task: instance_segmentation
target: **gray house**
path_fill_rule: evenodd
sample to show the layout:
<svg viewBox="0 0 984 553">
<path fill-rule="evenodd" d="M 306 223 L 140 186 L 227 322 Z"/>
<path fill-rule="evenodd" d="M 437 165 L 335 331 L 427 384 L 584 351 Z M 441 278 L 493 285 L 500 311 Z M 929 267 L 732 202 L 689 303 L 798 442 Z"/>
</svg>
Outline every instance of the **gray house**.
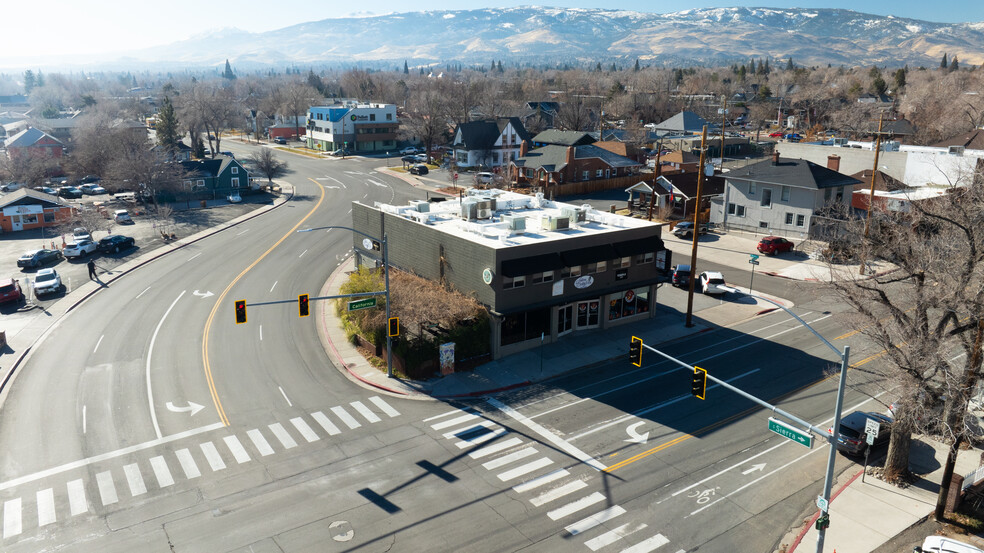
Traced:
<svg viewBox="0 0 984 553">
<path fill-rule="evenodd" d="M 819 222 L 824 219 L 818 215 L 825 207 L 840 204 L 849 208 L 854 186 L 861 181 L 832 169 L 800 159 L 780 159 L 777 152 L 769 159 L 726 174 L 726 184 L 723 197 L 713 200 L 711 206 L 710 221 L 728 228 L 758 233 L 804 238 L 816 235 Z M 840 159 L 833 159 L 829 163 L 836 164 Z"/>
</svg>

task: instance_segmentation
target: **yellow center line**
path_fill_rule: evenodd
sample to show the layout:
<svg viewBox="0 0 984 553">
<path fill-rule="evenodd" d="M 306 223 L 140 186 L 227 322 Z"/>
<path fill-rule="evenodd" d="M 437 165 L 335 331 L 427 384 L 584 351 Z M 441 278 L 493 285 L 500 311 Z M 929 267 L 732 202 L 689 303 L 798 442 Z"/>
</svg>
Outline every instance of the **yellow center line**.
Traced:
<svg viewBox="0 0 984 553">
<path fill-rule="evenodd" d="M 246 268 L 222 291 L 214 305 L 206 321 L 203 336 L 202 346 L 203 366 L 210 393 L 217 411 L 224 426 L 229 426 L 229 422 L 216 389 L 208 357 L 208 345 L 210 332 L 213 321 L 223 301 L 233 286 L 254 267 L 298 229 L 322 204 L 325 196 L 325 189 L 320 183 L 313 179 L 309 179 L 319 187 L 321 194 L 319 200 L 305 216 L 281 238 Z"/>
</svg>

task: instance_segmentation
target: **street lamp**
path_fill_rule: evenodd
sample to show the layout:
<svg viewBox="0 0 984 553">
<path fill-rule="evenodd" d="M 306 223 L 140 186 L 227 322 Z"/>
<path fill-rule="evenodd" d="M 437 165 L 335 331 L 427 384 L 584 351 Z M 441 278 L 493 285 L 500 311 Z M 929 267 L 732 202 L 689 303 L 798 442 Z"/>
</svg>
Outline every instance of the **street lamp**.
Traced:
<svg viewBox="0 0 984 553">
<path fill-rule="evenodd" d="M 385 296 L 385 317 L 388 322 L 390 318 L 390 290 L 389 283 L 388 254 L 387 237 L 385 233 L 381 240 L 382 259 L 384 270 Z M 324 226 L 299 230 L 295 232 L 309 232 L 319 230 L 341 229 L 348 230 L 363 236 L 372 241 L 378 240 L 372 236 L 352 228 L 343 226 Z M 392 337 L 388 331 L 386 340 L 387 360 L 387 378 L 393 378 L 392 355 Z"/>
</svg>

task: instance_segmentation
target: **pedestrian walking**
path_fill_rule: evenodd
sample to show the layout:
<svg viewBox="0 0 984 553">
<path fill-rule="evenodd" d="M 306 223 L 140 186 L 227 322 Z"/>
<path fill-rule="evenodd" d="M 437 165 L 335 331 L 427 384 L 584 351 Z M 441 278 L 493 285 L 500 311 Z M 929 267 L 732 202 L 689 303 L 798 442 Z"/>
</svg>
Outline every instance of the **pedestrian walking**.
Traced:
<svg viewBox="0 0 984 553">
<path fill-rule="evenodd" d="M 95 264 L 93 260 L 90 260 L 87 265 L 90 280 L 94 280 L 96 277 L 96 268 Z"/>
</svg>

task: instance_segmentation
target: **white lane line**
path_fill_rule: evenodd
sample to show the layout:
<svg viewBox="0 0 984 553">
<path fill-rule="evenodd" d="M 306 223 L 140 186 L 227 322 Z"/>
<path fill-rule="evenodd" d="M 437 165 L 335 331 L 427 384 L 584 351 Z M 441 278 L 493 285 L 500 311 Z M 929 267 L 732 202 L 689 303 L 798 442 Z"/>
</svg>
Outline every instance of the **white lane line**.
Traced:
<svg viewBox="0 0 984 553">
<path fill-rule="evenodd" d="M 262 329 L 262 325 L 259 325 L 259 340 L 262 341 L 263 339 Z"/>
<path fill-rule="evenodd" d="M 166 318 L 176 304 L 187 291 L 183 291 L 172 303 L 161 318 L 154 331 L 147 351 L 147 355 L 145 375 L 148 400 L 151 417 L 156 435 L 158 439 L 162 439 L 162 433 L 159 426 L 154 405 L 154 401 L 150 374 L 152 362 L 152 354 L 157 336 Z"/>
<path fill-rule="evenodd" d="M 279 281 L 275 281 L 271 287 L 269 292 L 273 293 L 272 292 L 277 284 L 278 282 Z"/>
<path fill-rule="evenodd" d="M 86 405 L 83 405 L 82 410 L 82 426 L 83 434 L 86 434 L 87 430 L 86 408 Z"/>
<path fill-rule="evenodd" d="M 565 530 L 573 536 L 583 533 L 626 512 L 621 506 L 615 505 L 600 512 L 565 527 Z"/>
<path fill-rule="evenodd" d="M 592 539 L 585 542 L 585 545 L 594 551 L 614 543 L 622 538 L 647 527 L 647 525 L 643 523 L 633 526 L 632 523 L 626 523 Z"/>
<path fill-rule="evenodd" d="M 241 232 L 236 234 L 236 236 L 240 236 L 244 234 L 250 230 L 251 229 L 247 228 L 241 231 Z"/>
<path fill-rule="evenodd" d="M 97 342 L 93 350 L 93 353 L 96 353 L 100 344 L 104 337 L 104 335 L 101 335 L 97 341 Z"/>
<path fill-rule="evenodd" d="M 634 545 L 621 551 L 621 553 L 648 553 L 670 542 L 663 534 L 656 534 L 656 535 Z"/>
<path fill-rule="evenodd" d="M 573 457 L 601 471 L 606 470 L 606 466 L 563 439 L 549 431 L 545 428 L 509 406 L 494 398 L 490 398 L 486 400 L 490 404 L 518 422 L 526 426 L 531 430 L 535 432 L 552 444 Z"/>
<path fill-rule="evenodd" d="M 518 493 L 523 493 L 564 477 L 569 476 L 570 473 L 565 469 L 558 469 L 544 475 L 537 477 L 518 485 L 512 487 L 513 490 Z"/>
<path fill-rule="evenodd" d="M 500 480 L 504 482 L 508 481 L 553 464 L 553 460 L 546 457 L 544 457 L 537 460 L 504 472 L 497 475 Z"/>
<path fill-rule="evenodd" d="M 118 498 L 114 483 L 110 471 L 105 471 L 96 474 L 96 478 L 101 500 L 103 505 L 107 506 L 118 502 Z"/>
<path fill-rule="evenodd" d="M 274 451 L 260 431 L 257 429 L 247 430 L 247 434 L 261 456 L 267 456 L 273 454 Z"/>
<path fill-rule="evenodd" d="M 213 471 L 225 470 L 226 466 L 217 449 L 211 441 L 199 444 L 202 451 L 205 456 L 208 463 Z"/>
<path fill-rule="evenodd" d="M 286 449 L 290 449 L 297 446 L 297 444 L 280 423 L 276 423 L 269 425 L 270 429 L 277 438 Z"/>
<path fill-rule="evenodd" d="M 292 404 L 282 387 L 278 386 L 278 388 L 286 401 L 291 408 Z"/>
<path fill-rule="evenodd" d="M 163 456 L 155 456 L 150 459 L 150 463 L 160 488 L 168 487 L 174 484 L 174 481 L 169 469 Z"/>
<path fill-rule="evenodd" d="M 151 289 L 151 287 L 149 286 L 146 288 L 136 296 L 135 295 L 134 299 L 139 299 L 143 294 Z"/>
<path fill-rule="evenodd" d="M 250 461 L 250 458 L 242 444 L 234 434 L 223 438 L 223 440 L 237 462 L 237 463 L 242 464 Z"/>
<path fill-rule="evenodd" d="M 123 467 L 126 479 L 132 496 L 134 497 L 145 494 L 147 490 L 137 463 L 128 464 Z"/>
<path fill-rule="evenodd" d="M 594 492 L 592 494 L 547 513 L 548 517 L 552 520 L 556 521 L 591 506 L 604 500 L 605 496 L 599 492 Z"/>
<path fill-rule="evenodd" d="M 21 498 L 15 498 L 4 503 L 3 516 L 3 535 L 4 539 L 21 534 L 22 530 L 22 521 Z"/>
<path fill-rule="evenodd" d="M 320 438 L 314 430 L 300 417 L 296 417 L 289 420 L 309 444 L 310 443 L 319 440 Z"/>
<path fill-rule="evenodd" d="M 332 406 L 331 410 L 337 417 L 351 429 L 359 428 L 362 425 L 353 417 L 341 406 L 333 407 Z"/>
<path fill-rule="evenodd" d="M 201 474 L 190 452 L 186 447 L 175 452 L 175 454 L 178 459 L 186 478 L 191 479 L 200 477 Z"/>
<path fill-rule="evenodd" d="M 377 396 L 373 396 L 368 399 L 385 413 L 388 416 L 392 418 L 398 417 L 400 414 L 398 411 L 387 403 L 381 398 Z"/>
<path fill-rule="evenodd" d="M 38 518 L 39 526 L 43 526 L 56 522 L 56 514 L 54 502 L 54 495 L 52 487 L 47 489 L 38 491 L 36 494 L 38 513 Z"/>
<path fill-rule="evenodd" d="M 373 423 L 380 422 L 381 420 L 378 416 L 367 407 L 360 401 L 354 401 L 349 404 L 364 417 L 370 424 Z"/>
<path fill-rule="evenodd" d="M 673 399 L 644 408 L 625 415 L 620 416 L 605 423 L 579 434 L 570 437 L 569 440 L 574 441 L 595 433 L 623 423 L 634 418 L 640 417 L 656 410 L 664 408 L 692 397 L 690 394 L 679 396 Z M 725 382 L 730 383 L 750 375 L 757 373 L 761 369 L 754 369 L 726 380 Z M 708 390 L 719 387 L 719 383 L 707 386 Z M 681 368 L 680 371 L 686 371 Z"/>
<path fill-rule="evenodd" d="M 198 256 L 202 255 L 202 252 L 200 252 L 196 254 L 195 255 L 188 259 L 188 261 L 191 261 L 198 257 Z"/>
<path fill-rule="evenodd" d="M 225 427 L 223 423 L 219 422 L 210 425 L 171 435 L 165 438 L 154 440 L 76 461 L 68 463 L 42 471 L 0 483 L 0 491 L 15 487 L 24 484 L 103 461 L 116 458 L 188 437 Z"/>
<path fill-rule="evenodd" d="M 298 257 L 298 258 L 302 257 L 306 254 L 308 250 L 306 248 Z"/>
<path fill-rule="evenodd" d="M 85 495 L 84 484 L 81 479 L 68 481 L 67 488 L 69 498 L 70 510 L 71 516 L 76 516 L 88 511 L 88 507 Z"/>
<path fill-rule="evenodd" d="M 469 456 L 474 459 L 478 459 L 506 449 L 508 449 L 521 444 L 522 440 L 516 436 L 508 439 L 488 445 L 469 453 Z"/>
<path fill-rule="evenodd" d="M 444 413 L 426 418 L 422 422 L 428 422 L 446 417 L 451 415 L 465 413 L 473 413 L 474 411 L 467 409 L 454 409 Z"/>
<path fill-rule="evenodd" d="M 498 424 L 491 420 L 483 419 L 482 422 L 463 428 L 444 433 L 443 436 L 446 439 L 450 439 L 456 437 L 461 437 L 472 433 L 477 432 L 483 428 L 485 428 Z"/>
<path fill-rule="evenodd" d="M 448 420 L 430 425 L 433 430 L 441 430 L 467 422 L 478 418 L 478 415 L 474 414 L 467 414 Z"/>
<path fill-rule="evenodd" d="M 581 480 L 575 480 L 546 492 L 529 500 L 531 504 L 538 507 L 564 496 L 587 487 L 587 483 Z"/>
<path fill-rule="evenodd" d="M 514 452 L 485 463 L 481 466 L 488 470 L 493 470 L 499 468 L 516 461 L 538 453 L 534 447 L 527 447 L 527 448 L 520 450 Z"/>
<path fill-rule="evenodd" d="M 336 425 L 332 422 L 328 418 L 323 412 L 320 411 L 312 413 L 312 418 L 322 426 L 329 435 L 336 435 L 341 432 Z"/>
<path fill-rule="evenodd" d="M 464 440 L 454 443 L 460 449 L 473 446 L 496 438 L 509 432 L 504 428 L 498 428 L 496 430 L 483 434 Z"/>
</svg>

